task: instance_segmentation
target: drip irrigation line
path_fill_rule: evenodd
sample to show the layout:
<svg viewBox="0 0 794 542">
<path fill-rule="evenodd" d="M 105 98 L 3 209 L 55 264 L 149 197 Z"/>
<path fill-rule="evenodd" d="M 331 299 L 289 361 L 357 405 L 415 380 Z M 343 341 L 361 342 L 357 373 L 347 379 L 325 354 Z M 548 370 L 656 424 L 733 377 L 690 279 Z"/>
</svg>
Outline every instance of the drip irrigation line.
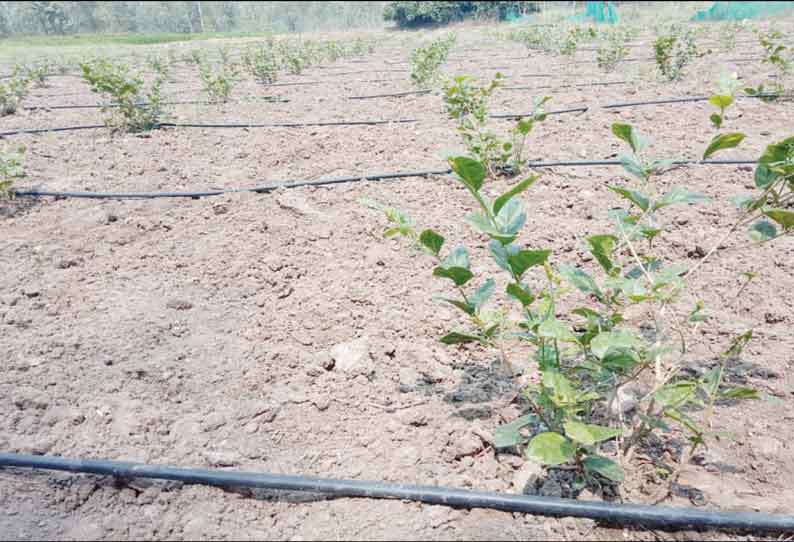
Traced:
<svg viewBox="0 0 794 542">
<path fill-rule="evenodd" d="M 691 97 L 671 98 L 646 101 L 616 103 L 599 106 L 604 109 L 613 109 L 649 105 L 690 102 L 705 101 L 709 100 L 711 96 L 695 96 Z M 765 94 L 751 95 L 739 95 L 735 98 L 757 99 L 774 98 L 783 98 L 788 97 L 782 94 L 778 94 L 764 93 Z"/>
<path fill-rule="evenodd" d="M 348 96 L 347 99 L 352 100 L 359 100 L 379 98 L 390 97 L 400 97 L 412 95 L 423 95 L 432 92 L 432 89 L 422 89 L 424 90 L 411 91 L 395 93 L 383 94 L 370 95 L 356 96 Z"/>
<path fill-rule="evenodd" d="M 543 112 L 547 115 L 551 115 L 571 113 L 578 112 L 582 113 L 588 111 L 589 107 L 585 106 L 573 108 L 549 111 Z M 489 115 L 489 118 L 500 119 L 511 119 L 528 117 L 532 117 L 534 113 L 525 113 L 523 114 L 499 114 Z"/>
<path fill-rule="evenodd" d="M 683 528 L 740 529 L 756 531 L 788 532 L 794 530 L 794 516 L 787 516 L 748 512 L 721 512 L 693 508 L 622 504 L 597 501 L 589 501 L 466 490 L 453 488 L 325 478 L 250 472 L 176 467 L 127 462 L 1 453 L 0 467 L 24 468 L 110 476 L 125 479 L 140 478 L 166 480 L 219 487 L 241 487 L 317 493 L 339 498 L 398 499 L 445 506 L 467 508 L 485 508 L 513 512 L 550 516 L 572 516 L 617 523 L 669 528 Z"/>
<path fill-rule="evenodd" d="M 339 121 L 327 121 L 292 123 L 173 123 L 165 122 L 157 124 L 153 129 L 162 128 L 278 128 L 310 127 L 329 126 L 357 126 L 370 125 L 401 124 L 418 122 L 418 119 L 396 119 L 394 120 Z M 52 132 L 59 132 L 105 128 L 107 125 L 86 125 L 84 126 L 74 126 L 39 129 L 26 129 L 4 132 L 0 132 L 0 137 L 25 134 L 36 134 Z"/>
<path fill-rule="evenodd" d="M 560 85 L 526 86 L 497 87 L 502 90 L 538 90 L 547 89 L 570 88 L 575 88 L 589 86 L 603 86 L 626 85 L 631 83 L 628 81 L 615 81 L 613 82 L 576 83 Z"/>
<path fill-rule="evenodd" d="M 337 177 L 313 180 L 279 181 L 265 185 L 243 188 L 215 189 L 203 191 L 181 192 L 132 192 L 114 193 L 82 191 L 54 191 L 34 189 L 15 190 L 14 194 L 18 197 L 42 197 L 104 199 L 147 199 L 170 198 L 187 198 L 196 199 L 232 193 L 250 192 L 257 193 L 268 193 L 281 188 L 294 188 L 306 186 L 320 186 L 365 181 L 376 181 L 414 177 L 440 176 L 452 173 L 451 168 L 441 170 L 432 170 Z M 533 169 L 559 167 L 623 166 L 619 160 L 602 160 L 576 161 L 563 160 L 559 161 L 537 161 L 528 163 L 527 167 Z M 718 159 L 714 160 L 673 160 L 672 165 L 704 166 L 717 165 L 740 165 L 757 164 L 756 160 L 728 159 Z"/>
<path fill-rule="evenodd" d="M 21 109 L 25 110 L 57 110 L 80 109 L 119 108 L 119 104 L 92 104 L 90 105 L 55 105 L 51 106 L 43 105 L 26 106 Z M 251 100 L 231 100 L 223 103 L 225 104 L 246 103 L 254 101 L 262 101 L 270 103 L 290 103 L 288 99 L 266 97 L 262 97 Z M 216 102 L 201 100 L 186 101 L 162 102 L 161 105 L 216 105 Z M 150 104 L 147 102 L 140 102 L 133 105 L 137 107 L 143 107 Z"/>
</svg>

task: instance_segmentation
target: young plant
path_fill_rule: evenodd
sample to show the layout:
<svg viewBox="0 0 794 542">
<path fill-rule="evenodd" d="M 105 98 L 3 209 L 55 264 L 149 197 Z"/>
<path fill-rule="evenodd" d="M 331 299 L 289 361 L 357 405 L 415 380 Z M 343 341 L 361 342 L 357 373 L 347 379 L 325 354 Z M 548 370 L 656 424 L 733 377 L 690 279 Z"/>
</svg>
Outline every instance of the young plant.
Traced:
<svg viewBox="0 0 794 542">
<path fill-rule="evenodd" d="M 449 282 L 452 295 L 439 300 L 460 310 L 468 325 L 445 334 L 440 341 L 451 346 L 472 343 L 495 347 L 507 363 L 503 342 L 520 341 L 530 346 L 536 374 L 524 393 L 530 413 L 496 430 L 496 448 L 523 446 L 526 458 L 547 466 L 567 465 L 577 472 L 577 488 L 592 482 L 621 483 L 633 450 L 654 432 L 685 431 L 691 444 L 679 461 L 684 464 L 711 434 L 711 422 L 717 400 L 758 398 L 758 393 L 750 388 L 727 387 L 724 376 L 727 361 L 738 357 L 753 335 L 750 330 L 733 339 L 710 371 L 699 377 L 683 376 L 693 341 L 702 340 L 697 329 L 708 317 L 702 302 L 681 312 L 683 295 L 695 273 L 741 225 L 762 216 L 775 222 L 786 234 L 794 233 L 794 213 L 784 207 L 794 199 L 794 137 L 767 148 L 755 173 L 761 194 L 740 202 L 745 214 L 715 241 L 712 247 L 692 268 L 669 260 L 653 248 L 665 234 L 663 216 L 676 206 L 702 203 L 708 198 L 679 185 L 660 192 L 655 180 L 666 172 L 672 162 L 648 157 L 649 140 L 627 124 L 613 124 L 612 131 L 632 152 L 619 157 L 633 183 L 609 188 L 630 207 L 609 212 L 615 231 L 588 236 L 585 242 L 600 272 L 595 276 L 579 266 L 563 263 L 552 266 L 550 248 L 529 248 L 517 241 L 528 214 L 520 195 L 536 183 L 536 176 L 525 179 L 497 197 L 487 195 L 488 168 L 470 157 L 453 157 L 448 161 L 459 182 L 470 193 L 475 210 L 465 217 L 465 222 L 488 240 L 487 251 L 508 284 L 500 296 L 494 277 L 475 277 L 469 250 L 462 245 L 447 251 L 445 238 L 429 228 L 419 233 L 412 219 L 396 209 L 369 201 L 365 203 L 384 212 L 392 224 L 385 236 L 402 235 L 413 241 L 434 259 L 433 275 Z M 703 160 L 721 150 L 738 146 L 743 134 L 716 135 L 704 153 Z M 517 322 L 505 317 L 509 309 L 487 310 L 487 305 L 495 300 L 513 302 L 522 314 Z M 626 406 L 624 388 L 640 382 L 647 388 Z M 753 229 L 766 231 L 766 241 L 779 236 L 767 223 Z M 529 424 L 537 428 L 531 438 L 524 437 L 520 431 Z M 568 296 L 577 296 L 576 303 L 562 303 Z M 603 444 L 616 440 L 609 450 Z M 679 469 L 668 478 L 673 483 Z"/>
<path fill-rule="evenodd" d="M 129 67 L 124 64 L 111 62 L 103 58 L 93 62 L 81 63 L 82 76 L 89 84 L 93 92 L 100 93 L 110 100 L 110 105 L 101 107 L 102 112 L 106 114 L 105 124 L 114 131 L 137 132 L 159 128 L 162 109 L 161 88 L 163 80 L 158 78 L 147 87 L 140 75 L 130 73 Z"/>
<path fill-rule="evenodd" d="M 412 82 L 416 87 L 423 88 L 435 86 L 441 79 L 441 73 L 440 68 L 446 60 L 451 49 L 454 45 L 457 37 L 453 34 L 448 34 L 446 37 L 437 39 L 426 46 L 417 48 L 412 52 L 410 57 L 411 71 L 410 77 Z"/>
<path fill-rule="evenodd" d="M 739 87 L 738 78 L 736 73 L 729 74 L 723 73 L 720 78 L 718 93 L 709 97 L 709 102 L 719 109 L 719 113 L 714 113 L 709 117 L 714 127 L 720 129 L 725 119 L 725 111 L 735 102 L 735 94 Z"/>
<path fill-rule="evenodd" d="M 535 100 L 533 112 L 526 118 L 520 118 L 509 132 L 509 140 L 503 140 L 489 129 L 489 101 L 492 94 L 502 82 L 502 75 L 498 72 L 495 77 L 487 86 L 477 86 L 472 78 L 465 76 L 458 76 L 446 82 L 444 86 L 444 98 L 445 110 L 449 116 L 457 122 L 457 128 L 469 152 L 485 166 L 491 176 L 499 172 L 517 174 L 527 165 L 524 155 L 526 140 L 535 123 L 545 120 L 546 116 L 541 107 L 551 98 L 547 97 Z"/>
<path fill-rule="evenodd" d="M 783 44 L 783 35 L 778 31 L 771 31 L 767 33 L 758 32 L 759 43 L 764 50 L 764 57 L 761 62 L 773 66 L 780 75 L 784 75 L 790 72 L 792 65 L 792 61 L 787 51 L 789 50 L 787 46 Z"/>
<path fill-rule="evenodd" d="M 617 67 L 618 63 L 627 57 L 629 53 L 629 49 L 625 46 L 626 37 L 624 33 L 617 30 L 606 33 L 604 44 L 598 47 L 596 54 L 597 60 L 597 64 L 601 70 L 608 73 L 613 71 Z"/>
<path fill-rule="evenodd" d="M 31 82 L 35 83 L 36 87 L 42 88 L 46 86 L 46 78 L 50 75 L 52 68 L 48 62 L 41 62 L 34 64 L 21 66 L 19 65 L 15 66 L 14 71 L 14 76 L 19 76 Z"/>
<path fill-rule="evenodd" d="M 278 67 L 278 59 L 273 49 L 264 46 L 260 46 L 252 52 L 247 50 L 243 58 L 243 63 L 250 75 L 258 82 L 262 84 L 271 84 L 275 82 L 277 78 Z"/>
<path fill-rule="evenodd" d="M 199 65 L 199 71 L 204 90 L 207 94 L 210 101 L 218 103 L 224 103 L 228 101 L 231 95 L 238 74 L 234 66 L 218 65 L 213 68 L 210 64 L 205 62 Z"/>
<path fill-rule="evenodd" d="M 0 117 L 10 115 L 16 113 L 22 101 L 28 93 L 29 78 L 15 72 L 10 79 L 5 82 L 0 81 Z"/>
<path fill-rule="evenodd" d="M 170 66 L 168 60 L 158 55 L 151 55 L 147 60 L 148 65 L 157 76 L 159 79 L 167 80 L 169 76 L 170 72 Z"/>
<path fill-rule="evenodd" d="M 22 156 L 26 150 L 24 146 L 20 146 L 15 150 L 6 150 L 0 151 L 0 199 L 13 199 L 14 195 L 14 181 L 25 176 L 22 160 Z"/>
<path fill-rule="evenodd" d="M 662 75 L 669 81 L 678 80 L 682 77 L 684 68 L 698 53 L 694 37 L 691 31 L 684 31 L 674 26 L 668 34 L 659 36 L 654 43 L 655 60 L 658 68 Z"/>
</svg>

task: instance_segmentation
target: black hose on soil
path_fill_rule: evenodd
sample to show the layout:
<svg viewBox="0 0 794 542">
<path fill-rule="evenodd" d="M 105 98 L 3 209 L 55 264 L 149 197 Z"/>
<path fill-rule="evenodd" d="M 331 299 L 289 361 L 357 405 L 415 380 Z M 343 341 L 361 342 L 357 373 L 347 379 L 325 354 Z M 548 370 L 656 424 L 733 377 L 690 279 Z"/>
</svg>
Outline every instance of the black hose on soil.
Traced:
<svg viewBox="0 0 794 542">
<path fill-rule="evenodd" d="M 236 471 L 184 468 L 125 462 L 0 453 L 0 467 L 28 468 L 112 476 L 121 479 L 140 478 L 167 480 L 220 487 L 242 487 L 286 491 L 302 491 L 327 495 L 337 498 L 399 499 L 462 508 L 485 508 L 514 512 L 551 516 L 572 516 L 623 524 L 635 524 L 654 527 L 694 529 L 701 528 L 785 532 L 794 531 L 794 516 L 787 516 L 740 512 L 719 512 L 692 508 L 621 504 L 465 490 L 434 486 L 424 486 L 350 480 L 339 480 L 309 477 Z"/>
<path fill-rule="evenodd" d="M 424 90 L 411 91 L 395 93 L 383 94 L 372 95 L 354 96 L 348 96 L 347 99 L 352 100 L 359 100 L 379 98 L 390 97 L 400 97 L 412 95 L 421 95 L 430 93 L 433 90 L 429 89 L 422 89 Z"/>
<path fill-rule="evenodd" d="M 446 175 L 452 172 L 451 169 L 397 173 L 390 173 L 365 176 L 350 176 L 313 180 L 303 180 L 276 182 L 268 185 L 245 188 L 217 189 L 204 191 L 182 192 L 139 192 L 117 193 L 61 191 L 53 191 L 33 189 L 23 190 L 17 190 L 13 193 L 18 197 L 46 197 L 69 198 L 104 199 L 146 199 L 169 198 L 187 198 L 196 199 L 232 193 L 248 192 L 259 193 L 268 193 L 281 188 L 293 188 L 305 186 L 319 186 L 364 181 L 376 181 L 412 177 L 424 177 L 434 175 Z M 617 160 L 591 160 L 589 161 L 561 161 L 531 162 L 527 164 L 528 168 L 611 166 L 623 165 Z M 719 159 L 702 161 L 694 160 L 684 160 L 674 161 L 672 165 L 741 165 L 756 164 L 754 160 Z"/>
</svg>

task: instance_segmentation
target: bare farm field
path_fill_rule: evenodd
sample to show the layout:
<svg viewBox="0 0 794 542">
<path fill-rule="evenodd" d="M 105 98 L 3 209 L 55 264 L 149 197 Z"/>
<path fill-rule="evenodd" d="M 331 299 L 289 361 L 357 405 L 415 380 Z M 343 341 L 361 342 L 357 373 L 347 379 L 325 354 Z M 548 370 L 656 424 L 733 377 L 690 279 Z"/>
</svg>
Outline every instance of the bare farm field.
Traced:
<svg viewBox="0 0 794 542">
<path fill-rule="evenodd" d="M 763 99 L 744 91 L 772 81 L 779 95 L 794 86 L 791 76 L 777 70 L 751 28 L 736 28 L 733 48 L 720 41 L 718 25 L 695 25 L 697 49 L 677 74 L 660 74 L 652 29 L 637 27 L 613 68 L 603 65 L 609 41 L 600 29 L 563 52 L 537 46 L 523 25 L 456 25 L 447 29 L 314 35 L 305 43 L 340 44 L 341 53 L 268 73 L 267 59 L 254 53 L 280 47 L 288 62 L 291 40 L 221 39 L 129 47 L 107 61 L 85 60 L 30 86 L 14 113 L 0 118 L 3 153 L 20 153 L 24 176 L 5 172 L 14 184 L 0 204 L 0 330 L 2 337 L 0 448 L 3 452 L 444 487 L 596 502 L 685 507 L 705 511 L 794 515 L 794 357 L 794 212 L 792 208 L 794 108 L 786 95 Z M 0 539 L 624 539 L 788 539 L 785 530 L 706 530 L 419 503 L 213 486 L 8 467 L 0 470 Z M 119 100 L 106 90 L 120 62 L 144 74 L 136 100 L 161 101 L 155 121 L 129 129 L 121 107 L 91 107 Z M 419 49 L 436 47 L 442 60 L 418 74 Z M 788 39 L 794 26 L 784 19 L 776 24 Z M 528 134 L 517 133 L 518 117 L 530 123 Z M 702 161 L 714 140 L 720 148 Z"/>
</svg>

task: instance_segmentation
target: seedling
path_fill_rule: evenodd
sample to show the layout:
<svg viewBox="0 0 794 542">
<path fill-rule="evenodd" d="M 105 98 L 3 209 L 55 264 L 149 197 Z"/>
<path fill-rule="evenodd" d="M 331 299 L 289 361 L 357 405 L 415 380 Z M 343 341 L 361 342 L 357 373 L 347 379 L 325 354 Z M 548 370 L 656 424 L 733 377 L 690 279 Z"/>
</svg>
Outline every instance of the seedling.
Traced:
<svg viewBox="0 0 794 542">
<path fill-rule="evenodd" d="M 423 88 L 437 85 L 441 80 L 441 73 L 440 68 L 446 60 L 451 49 L 454 45 L 457 37 L 453 34 L 448 34 L 446 37 L 437 39 L 426 46 L 417 48 L 412 52 L 410 57 L 411 71 L 410 77 L 412 82 L 416 87 Z"/>
<path fill-rule="evenodd" d="M 224 103 L 228 101 L 231 95 L 238 74 L 235 66 L 219 65 L 213 66 L 206 62 L 199 65 L 199 70 L 204 89 L 208 96 L 209 100 L 218 103 Z"/>
<path fill-rule="evenodd" d="M 489 129 L 489 101 L 492 94 L 502 83 L 502 73 L 497 73 L 495 78 L 486 86 L 478 86 L 472 78 L 465 76 L 458 76 L 446 82 L 444 86 L 444 98 L 445 110 L 457 123 L 458 130 L 469 152 L 485 166 L 490 175 L 494 175 L 498 172 L 504 173 L 517 174 L 526 166 L 524 152 L 526 140 L 535 123 L 545 120 L 546 116 L 542 107 L 551 98 L 545 97 L 535 101 L 533 112 L 526 118 L 520 118 L 510 131 L 508 140 L 503 140 Z"/>
<path fill-rule="evenodd" d="M 605 43 L 598 47 L 597 52 L 597 63 L 600 69 L 605 72 L 612 72 L 617 67 L 618 63 L 627 57 L 629 53 L 629 49 L 625 46 L 626 37 L 624 33 L 616 30 L 606 33 L 605 39 Z"/>
<path fill-rule="evenodd" d="M 22 101 L 28 92 L 29 81 L 26 77 L 15 71 L 11 78 L 5 82 L 0 81 L 0 116 L 6 116 L 16 113 Z"/>
<path fill-rule="evenodd" d="M 684 68 L 698 53 L 693 33 L 690 31 L 685 31 L 677 27 L 672 27 L 669 33 L 658 37 L 654 44 L 655 59 L 658 68 L 662 75 L 669 81 L 678 80 L 682 77 Z"/>
<path fill-rule="evenodd" d="M 271 84 L 275 82 L 277 78 L 278 68 L 278 61 L 275 52 L 271 48 L 260 46 L 253 51 L 249 51 L 244 55 L 243 62 L 247 70 L 256 81 L 262 84 Z"/>
<path fill-rule="evenodd" d="M 0 199 L 12 199 L 14 196 L 14 182 L 19 179 L 25 176 L 22 160 L 22 156 L 26 150 L 24 146 L 19 146 L 17 149 L 0 151 Z"/>
<path fill-rule="evenodd" d="M 735 102 L 735 94 L 739 87 L 738 78 L 736 73 L 729 74 L 723 73 L 720 78 L 719 85 L 719 90 L 717 94 L 713 95 L 709 98 L 709 102 L 719 109 L 719 113 L 714 113 L 709 117 L 714 127 L 720 129 L 725 119 L 725 110 Z"/>
<path fill-rule="evenodd" d="M 529 460 L 548 466 L 566 465 L 577 472 L 577 488 L 593 481 L 620 484 L 633 451 L 652 433 L 676 431 L 687 435 L 690 445 L 680 459 L 682 465 L 712 436 L 711 421 L 719 400 L 757 399 L 760 394 L 748 387 L 729 387 L 724 376 L 727 362 L 740 356 L 754 333 L 747 330 L 726 343 L 725 353 L 712 360 L 712 368 L 701 376 L 687 377 L 684 372 L 693 344 L 703 338 L 695 331 L 708 320 L 710 313 L 701 301 L 692 308 L 683 295 L 695 274 L 740 226 L 761 217 L 767 221 L 750 229 L 764 234 L 763 242 L 782 235 L 772 228 L 780 227 L 786 235 L 794 232 L 794 213 L 784 207 L 794 199 L 794 137 L 767 148 L 755 172 L 761 194 L 741 201 L 742 215 L 692 267 L 668 258 L 675 251 L 654 249 L 665 238 L 665 215 L 677 206 L 701 204 L 709 198 L 684 187 L 655 182 L 668 173 L 671 162 L 649 156 L 650 140 L 626 124 L 614 124 L 611 132 L 628 146 L 630 152 L 619 157 L 631 182 L 609 187 L 627 206 L 609 212 L 615 231 L 591 235 L 583 240 L 597 268 L 597 275 L 571 263 L 553 264 L 553 248 L 526 248 L 526 243 L 517 241 L 528 214 L 520 195 L 538 181 L 534 175 L 520 181 L 499 196 L 486 193 L 490 176 L 486 164 L 467 156 L 449 158 L 450 167 L 471 197 L 476 210 L 465 217 L 465 222 L 488 241 L 487 251 L 508 284 L 501 294 L 493 277 L 476 277 L 472 260 L 473 256 L 465 246 L 446 249 L 446 238 L 431 229 L 419 231 L 414 220 L 397 209 L 368 200 L 363 203 L 383 211 L 391 224 L 385 236 L 404 235 L 435 260 L 433 275 L 449 282 L 450 294 L 438 300 L 459 310 L 467 325 L 444 334 L 440 341 L 451 346 L 472 343 L 495 348 L 507 364 L 505 341 L 522 341 L 532 349 L 533 375 L 523 392 L 530 412 L 496 431 L 497 448 L 521 447 Z M 736 133 L 715 136 L 703 154 L 703 159 L 740 144 L 744 136 Z M 622 403 L 623 389 L 630 384 L 640 384 L 646 388 L 629 407 Z M 512 302 L 522 313 L 519 321 L 507 319 L 508 307 L 489 311 L 488 304 Z M 668 483 L 674 483 L 681 468 L 665 472 Z M 529 424 L 540 428 L 527 438 L 520 431 Z M 616 440 L 610 451 L 602 445 Z"/>
<path fill-rule="evenodd" d="M 93 62 L 81 63 L 83 78 L 89 83 L 93 92 L 103 94 L 111 103 L 101 109 L 106 115 L 105 124 L 114 131 L 137 132 L 158 128 L 162 112 L 161 88 L 163 81 L 158 78 L 147 87 L 140 75 L 130 73 L 130 67 L 121 63 L 112 63 L 104 58 Z"/>
</svg>

